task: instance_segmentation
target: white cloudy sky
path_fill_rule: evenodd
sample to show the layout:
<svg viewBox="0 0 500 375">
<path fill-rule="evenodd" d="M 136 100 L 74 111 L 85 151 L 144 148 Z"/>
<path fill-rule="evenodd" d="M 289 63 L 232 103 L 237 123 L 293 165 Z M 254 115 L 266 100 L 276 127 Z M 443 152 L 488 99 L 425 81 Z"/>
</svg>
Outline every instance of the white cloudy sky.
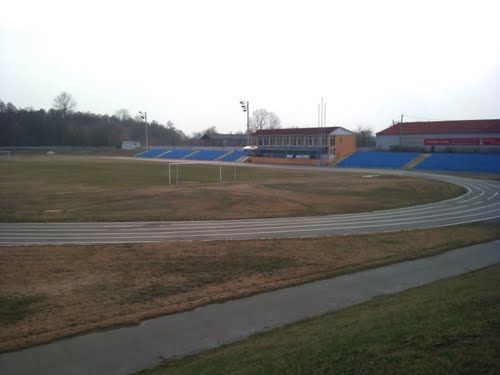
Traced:
<svg viewBox="0 0 500 375">
<path fill-rule="evenodd" d="M 19 107 L 49 108 L 55 95 L 64 90 L 70 92 L 77 100 L 79 110 L 111 114 L 123 107 L 133 113 L 146 109 L 149 118 L 163 123 L 171 119 L 177 127 L 188 133 L 214 125 L 223 132 L 244 130 L 246 119 L 239 106 L 239 100 L 249 100 L 251 109 L 265 108 L 278 114 L 284 126 L 314 126 L 317 122 L 317 104 L 323 96 L 327 104 L 327 124 L 354 128 L 360 124 L 380 131 L 403 113 L 423 119 L 500 118 L 500 1 L 422 1 L 281 1 L 239 0 L 103 1 L 50 1 L 0 0 L 0 100 L 13 102 Z"/>
</svg>

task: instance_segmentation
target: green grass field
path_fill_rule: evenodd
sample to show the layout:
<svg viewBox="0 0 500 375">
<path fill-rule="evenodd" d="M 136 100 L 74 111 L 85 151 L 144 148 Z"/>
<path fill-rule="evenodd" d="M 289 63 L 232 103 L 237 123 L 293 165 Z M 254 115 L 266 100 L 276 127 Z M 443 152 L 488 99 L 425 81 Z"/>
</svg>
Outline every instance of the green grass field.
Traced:
<svg viewBox="0 0 500 375">
<path fill-rule="evenodd" d="M 500 372 L 500 264 L 486 269 L 449 279 L 394 295 L 380 297 L 365 303 L 320 317 L 254 336 L 247 340 L 198 355 L 171 362 L 152 370 L 145 371 L 140 374 L 366 374 L 494 374 Z"/>
<path fill-rule="evenodd" d="M 463 192 L 462 188 L 441 182 L 404 177 L 384 176 L 369 179 L 353 173 L 330 173 L 302 170 L 262 168 L 223 165 L 221 183 L 219 166 L 206 164 L 171 165 L 171 185 L 168 184 L 168 163 L 141 160 L 92 157 L 48 156 L 14 156 L 12 161 L 0 160 L 0 222 L 121 221 L 225 219 L 290 216 L 302 216 L 365 211 L 428 203 L 457 196 Z"/>
</svg>

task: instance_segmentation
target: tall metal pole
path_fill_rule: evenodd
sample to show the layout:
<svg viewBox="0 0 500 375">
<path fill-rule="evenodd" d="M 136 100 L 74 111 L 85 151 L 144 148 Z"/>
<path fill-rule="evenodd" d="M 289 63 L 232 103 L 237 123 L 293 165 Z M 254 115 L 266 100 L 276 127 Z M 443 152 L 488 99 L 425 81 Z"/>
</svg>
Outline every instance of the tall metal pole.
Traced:
<svg viewBox="0 0 500 375">
<path fill-rule="evenodd" d="M 243 110 L 243 112 L 247 112 L 247 132 L 246 130 L 247 138 L 247 146 L 250 146 L 250 128 L 249 109 L 249 101 L 240 101 L 240 104 Z"/>
<path fill-rule="evenodd" d="M 323 100 L 323 96 L 321 99 L 321 122 L 320 127 L 324 126 L 323 125 L 323 111 L 324 109 L 323 105 L 324 107 Z"/>
<path fill-rule="evenodd" d="M 402 135 L 403 130 L 403 126 L 402 123 L 403 125 L 404 114 L 401 114 L 400 131 L 400 150 L 398 151 L 402 151 L 403 145 L 403 133 Z"/>
<path fill-rule="evenodd" d="M 318 104 L 318 116 L 317 120 L 318 134 L 318 146 L 320 146 L 321 142 L 320 122 L 320 104 Z M 320 147 L 318 147 L 318 160 L 320 160 Z"/>
<path fill-rule="evenodd" d="M 250 137 L 249 130 L 250 132 L 249 125 L 249 101 L 246 101 L 247 118 L 247 145 L 250 145 Z"/>
<path fill-rule="evenodd" d="M 320 104 L 318 104 L 318 110 L 317 125 L 319 129 L 320 126 Z"/>
<path fill-rule="evenodd" d="M 148 127 L 147 116 L 147 112 L 144 112 L 145 124 L 146 140 L 146 148 L 150 147 L 149 146 L 148 139 Z"/>
<path fill-rule="evenodd" d="M 323 127 L 326 127 L 326 104 L 327 104 L 325 101 L 324 106 L 324 116 Z"/>
<path fill-rule="evenodd" d="M 326 101 L 324 104 L 324 115 L 323 128 L 324 128 L 326 127 Z M 324 150 L 324 149 L 322 146 L 321 153 L 322 155 Z M 324 129 L 322 131 L 322 137 L 323 139 L 323 134 L 325 133 Z"/>
</svg>

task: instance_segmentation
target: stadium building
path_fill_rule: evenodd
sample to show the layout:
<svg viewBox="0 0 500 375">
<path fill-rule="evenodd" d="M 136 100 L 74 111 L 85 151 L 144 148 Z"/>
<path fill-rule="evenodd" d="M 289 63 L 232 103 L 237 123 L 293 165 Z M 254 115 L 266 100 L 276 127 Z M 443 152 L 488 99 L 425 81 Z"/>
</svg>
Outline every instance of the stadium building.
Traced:
<svg viewBox="0 0 500 375">
<path fill-rule="evenodd" d="M 494 119 L 492 120 L 471 120 L 449 121 L 417 122 L 398 123 L 377 133 L 376 136 L 376 145 L 379 150 L 401 150 L 434 152 L 432 151 L 457 152 L 500 152 L 500 120 Z"/>
<path fill-rule="evenodd" d="M 269 157 L 305 159 L 331 159 L 340 158 L 351 154 L 356 151 L 356 138 L 354 133 L 342 127 L 314 127 L 312 128 L 299 128 L 267 129 L 259 130 L 251 135 L 251 146 L 256 147 L 255 152 L 256 156 L 265 157 Z"/>
</svg>

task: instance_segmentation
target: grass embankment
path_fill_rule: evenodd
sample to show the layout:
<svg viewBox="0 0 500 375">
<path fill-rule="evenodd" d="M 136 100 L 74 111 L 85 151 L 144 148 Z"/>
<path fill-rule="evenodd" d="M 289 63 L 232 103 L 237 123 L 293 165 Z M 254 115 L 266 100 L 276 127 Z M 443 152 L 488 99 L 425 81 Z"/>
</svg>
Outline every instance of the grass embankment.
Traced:
<svg viewBox="0 0 500 375">
<path fill-rule="evenodd" d="M 0 351 L 12 350 L 70 335 L 118 325 L 133 324 L 147 318 L 194 308 L 202 305 L 241 297 L 404 260 L 427 256 L 450 249 L 500 238 L 499 225 L 472 224 L 446 228 L 370 235 L 340 236 L 306 239 L 284 239 L 252 241 L 228 241 L 76 246 L 0 247 Z"/>
<path fill-rule="evenodd" d="M 223 167 L 223 183 L 219 183 L 219 167 L 214 165 L 179 165 L 179 185 L 168 185 L 168 171 L 166 163 L 131 160 L 112 160 L 108 158 L 74 157 L 26 157 L 0 162 L 0 222 L 123 221 L 229 219 L 267 217 L 302 216 L 367 211 L 428 203 L 458 196 L 464 192 L 461 187 L 441 182 L 407 177 L 383 176 L 364 178 L 362 174 L 344 173 L 331 173 L 302 170 L 289 170 L 265 168 L 236 167 L 237 180 L 234 182 L 234 167 L 228 166 Z M 172 181 L 177 181 L 177 167 L 172 167 Z"/>
<path fill-rule="evenodd" d="M 489 268 L 417 288 L 394 295 L 380 297 L 353 307 L 251 337 L 247 340 L 198 355 L 171 362 L 152 370 L 140 372 L 145 375 L 176 374 L 318 374 L 370 373 L 385 374 L 389 373 L 432 374 L 495 374 L 500 370 L 500 264 Z"/>
</svg>

